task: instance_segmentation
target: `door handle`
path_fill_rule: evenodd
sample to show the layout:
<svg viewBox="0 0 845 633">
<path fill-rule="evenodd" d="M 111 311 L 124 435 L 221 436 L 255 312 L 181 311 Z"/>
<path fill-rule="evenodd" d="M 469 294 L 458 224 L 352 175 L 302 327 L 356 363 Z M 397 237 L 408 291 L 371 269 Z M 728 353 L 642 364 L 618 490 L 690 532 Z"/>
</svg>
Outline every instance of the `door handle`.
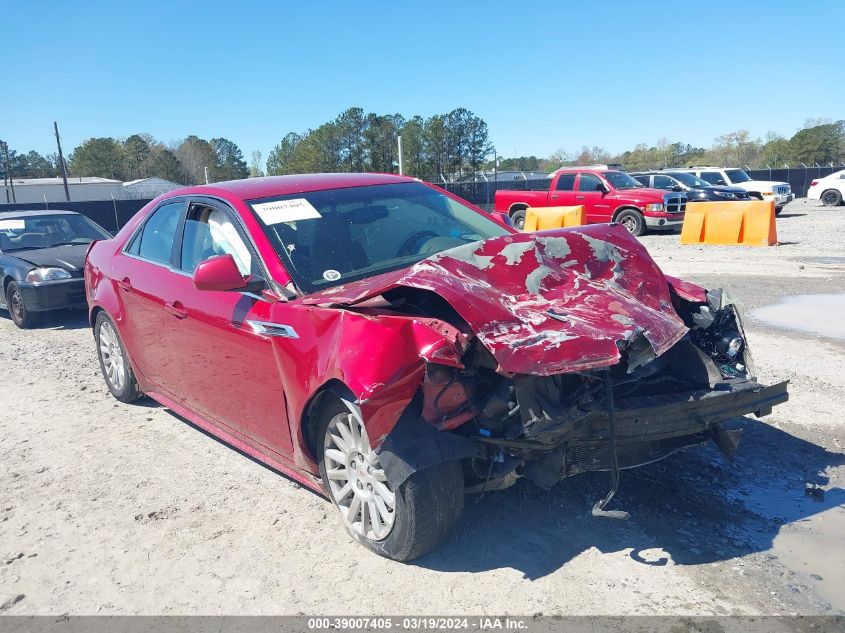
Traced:
<svg viewBox="0 0 845 633">
<path fill-rule="evenodd" d="M 576 196 L 576 199 L 580 200 L 585 198 L 586 197 L 582 195 L 580 196 Z"/>
<path fill-rule="evenodd" d="M 132 288 L 130 280 L 128 277 L 124 277 L 123 279 L 116 282 L 119 288 L 125 291 L 130 291 Z"/>
<path fill-rule="evenodd" d="M 184 307 L 178 300 L 174 302 L 168 302 L 164 304 L 165 310 L 172 315 L 180 319 L 186 318 L 188 314 L 186 309 Z"/>
<path fill-rule="evenodd" d="M 557 194 L 552 194 L 550 197 L 554 199 L 558 198 L 560 196 Z"/>
</svg>

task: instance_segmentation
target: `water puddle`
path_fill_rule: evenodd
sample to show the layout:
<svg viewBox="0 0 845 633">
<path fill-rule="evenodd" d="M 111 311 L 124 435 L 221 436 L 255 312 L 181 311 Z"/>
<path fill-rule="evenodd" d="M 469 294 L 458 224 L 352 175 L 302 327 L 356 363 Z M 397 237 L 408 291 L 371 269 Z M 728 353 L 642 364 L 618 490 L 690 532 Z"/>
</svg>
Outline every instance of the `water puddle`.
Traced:
<svg viewBox="0 0 845 633">
<path fill-rule="evenodd" d="M 822 257 L 806 258 L 793 258 L 793 261 L 810 262 L 821 264 L 840 265 L 845 264 L 845 257 L 827 256 Z"/>
<path fill-rule="evenodd" d="M 751 315 L 754 319 L 775 327 L 800 331 L 838 339 L 845 340 L 845 294 L 822 294 L 818 295 L 801 295 L 786 297 L 780 303 L 752 310 Z"/>
<path fill-rule="evenodd" d="M 748 508 L 762 516 L 784 522 L 767 552 L 776 556 L 780 562 L 797 574 L 806 585 L 812 587 L 816 594 L 828 601 L 835 612 L 845 613 L 845 550 L 842 546 L 845 532 L 845 490 L 835 485 L 841 481 L 841 469 L 832 469 L 831 485 L 825 486 L 826 490 L 810 496 L 797 487 L 784 487 L 774 482 L 772 486 L 753 489 L 743 501 Z"/>
</svg>

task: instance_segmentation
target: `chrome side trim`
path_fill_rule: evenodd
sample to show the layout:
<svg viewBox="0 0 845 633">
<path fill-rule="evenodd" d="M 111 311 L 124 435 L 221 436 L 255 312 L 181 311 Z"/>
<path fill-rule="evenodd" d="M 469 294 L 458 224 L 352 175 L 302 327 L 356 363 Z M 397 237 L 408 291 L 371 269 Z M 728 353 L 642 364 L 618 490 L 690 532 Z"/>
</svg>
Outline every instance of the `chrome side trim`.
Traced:
<svg viewBox="0 0 845 633">
<path fill-rule="evenodd" d="M 246 320 L 252 329 L 254 333 L 265 336 L 274 337 L 299 338 L 298 334 L 293 327 L 287 325 L 260 321 L 252 320 Z"/>
</svg>

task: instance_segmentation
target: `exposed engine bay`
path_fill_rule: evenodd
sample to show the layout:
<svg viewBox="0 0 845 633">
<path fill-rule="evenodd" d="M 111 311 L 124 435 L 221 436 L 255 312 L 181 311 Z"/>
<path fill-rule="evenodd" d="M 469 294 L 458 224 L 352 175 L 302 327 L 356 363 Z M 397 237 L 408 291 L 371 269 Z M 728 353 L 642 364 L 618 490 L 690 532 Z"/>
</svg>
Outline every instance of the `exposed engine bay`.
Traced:
<svg viewBox="0 0 845 633">
<path fill-rule="evenodd" d="M 503 490 L 523 476 L 546 488 L 565 478 L 587 471 L 610 471 L 634 467 L 664 458 L 679 449 L 712 441 L 732 460 L 741 432 L 725 430 L 724 421 L 749 413 L 762 416 L 787 399 L 786 383 L 764 388 L 754 378 L 753 362 L 737 309 L 723 291 L 707 292 L 707 303 L 699 304 L 677 300 L 674 307 L 690 331 L 668 351 L 658 357 L 641 333 L 619 343 L 621 362 L 605 369 L 550 375 L 501 375 L 492 354 L 475 339 L 462 357 L 463 369 L 428 363 L 422 387 L 421 419 L 439 431 L 456 433 L 487 445 L 487 457 L 468 460 L 469 492 Z M 462 326 L 460 319 L 439 296 L 423 290 L 401 289 L 384 296 L 398 312 L 411 311 Z"/>
</svg>

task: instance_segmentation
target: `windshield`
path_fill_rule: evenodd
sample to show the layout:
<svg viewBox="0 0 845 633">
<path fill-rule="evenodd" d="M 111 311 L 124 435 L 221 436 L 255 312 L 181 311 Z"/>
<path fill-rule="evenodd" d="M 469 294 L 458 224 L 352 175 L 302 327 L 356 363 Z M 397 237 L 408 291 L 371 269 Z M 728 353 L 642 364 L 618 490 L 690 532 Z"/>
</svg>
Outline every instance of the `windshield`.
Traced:
<svg viewBox="0 0 845 633">
<path fill-rule="evenodd" d="M 728 169 L 724 171 L 728 177 L 733 184 L 750 181 L 752 179 L 741 169 Z"/>
<path fill-rule="evenodd" d="M 422 183 L 412 182 L 299 193 L 267 199 L 248 201 L 260 224 L 301 290 L 310 293 L 347 282 L 372 276 L 411 265 L 435 253 L 469 243 L 508 234 L 506 229 L 477 211 Z"/>
<path fill-rule="evenodd" d="M 111 237 L 106 231 L 82 215 L 70 214 L 32 215 L 15 218 L 0 218 L 0 251 L 5 252 L 53 247 L 68 244 L 90 244 L 93 240 L 107 239 Z"/>
<path fill-rule="evenodd" d="M 682 172 L 671 172 L 666 174 L 680 181 L 684 184 L 690 187 L 709 187 L 712 185 L 706 181 L 691 174 Z"/>
<path fill-rule="evenodd" d="M 616 189 L 642 188 L 643 185 L 626 173 L 618 171 L 608 171 L 603 173 L 603 175 L 611 184 Z"/>
</svg>

